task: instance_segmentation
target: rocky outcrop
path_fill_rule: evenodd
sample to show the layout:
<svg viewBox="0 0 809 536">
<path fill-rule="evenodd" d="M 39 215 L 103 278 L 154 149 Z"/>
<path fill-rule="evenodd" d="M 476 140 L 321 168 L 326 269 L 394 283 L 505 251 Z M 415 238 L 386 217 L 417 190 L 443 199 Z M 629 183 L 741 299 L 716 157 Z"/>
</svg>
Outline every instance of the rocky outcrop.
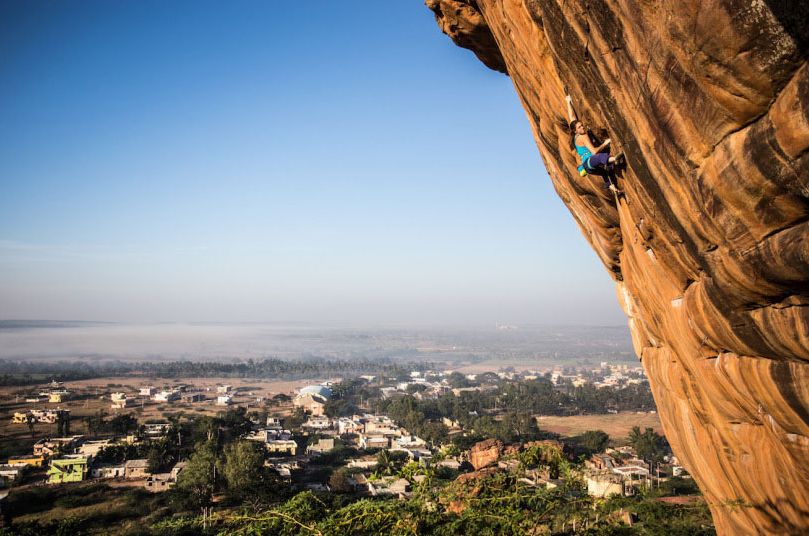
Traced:
<svg viewBox="0 0 809 536">
<path fill-rule="evenodd" d="M 809 6 L 806 2 L 713 0 L 426 0 L 442 30 L 491 68 L 508 73 L 524 106 L 540 152 L 556 190 L 616 282 L 618 297 L 628 317 L 635 348 L 648 374 L 666 432 L 675 452 L 700 484 L 721 534 L 809 533 L 809 68 L 807 61 Z M 602 188 L 599 178 L 578 177 L 576 153 L 571 149 L 564 104 L 564 86 L 568 87 L 580 117 L 602 136 L 610 136 L 629 163 L 618 179 L 627 196 L 618 199 Z"/>
<path fill-rule="evenodd" d="M 501 441 L 493 439 L 489 439 L 477 443 L 470 449 L 469 460 L 476 471 L 496 463 L 503 452 L 504 447 Z"/>
</svg>

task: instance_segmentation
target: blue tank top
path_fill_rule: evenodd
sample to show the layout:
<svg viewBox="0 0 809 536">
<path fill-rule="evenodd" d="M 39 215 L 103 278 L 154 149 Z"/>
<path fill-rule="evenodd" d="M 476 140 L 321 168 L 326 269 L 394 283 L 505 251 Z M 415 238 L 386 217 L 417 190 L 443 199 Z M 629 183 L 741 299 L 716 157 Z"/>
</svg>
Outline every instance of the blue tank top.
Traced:
<svg viewBox="0 0 809 536">
<path fill-rule="evenodd" d="M 588 158 L 593 155 L 592 154 L 588 148 L 584 146 L 575 145 L 577 152 L 581 158 L 582 164 L 586 163 Z"/>
</svg>

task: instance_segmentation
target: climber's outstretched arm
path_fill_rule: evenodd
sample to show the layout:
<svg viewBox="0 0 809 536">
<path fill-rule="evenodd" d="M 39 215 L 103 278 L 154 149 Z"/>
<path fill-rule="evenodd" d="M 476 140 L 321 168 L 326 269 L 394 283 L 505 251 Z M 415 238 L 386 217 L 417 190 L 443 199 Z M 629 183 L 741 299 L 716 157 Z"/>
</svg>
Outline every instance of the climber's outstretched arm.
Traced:
<svg viewBox="0 0 809 536">
<path fill-rule="evenodd" d="M 565 97 L 567 108 L 568 118 L 568 122 L 571 123 L 577 120 L 576 114 L 572 104 L 572 98 L 570 95 L 566 95 Z"/>
</svg>

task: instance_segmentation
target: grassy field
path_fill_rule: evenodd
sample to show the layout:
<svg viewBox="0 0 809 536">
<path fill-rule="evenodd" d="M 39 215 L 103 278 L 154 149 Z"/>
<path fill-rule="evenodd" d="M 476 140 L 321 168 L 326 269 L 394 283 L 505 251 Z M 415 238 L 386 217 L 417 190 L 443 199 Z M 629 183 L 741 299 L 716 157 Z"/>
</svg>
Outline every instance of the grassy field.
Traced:
<svg viewBox="0 0 809 536">
<path fill-rule="evenodd" d="M 625 438 L 633 426 L 639 426 L 642 430 L 649 426 L 662 435 L 663 431 L 659 416 L 655 413 L 642 413 L 626 412 L 617 414 L 569 416 L 565 417 L 551 416 L 538 416 L 537 421 L 541 430 L 557 433 L 563 436 L 575 436 L 590 430 L 601 430 L 607 433 L 612 439 L 619 440 Z"/>
</svg>

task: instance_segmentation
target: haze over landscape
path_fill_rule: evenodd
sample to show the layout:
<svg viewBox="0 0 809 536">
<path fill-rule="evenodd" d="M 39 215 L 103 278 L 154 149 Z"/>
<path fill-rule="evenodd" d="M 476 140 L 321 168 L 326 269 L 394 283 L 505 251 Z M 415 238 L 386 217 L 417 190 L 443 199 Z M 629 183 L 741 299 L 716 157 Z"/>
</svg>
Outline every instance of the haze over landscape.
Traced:
<svg viewBox="0 0 809 536">
<path fill-rule="evenodd" d="M 267 324 L 131 324 L 0 322 L 0 359 L 29 360 L 80 359 L 87 361 L 192 359 L 201 360 L 260 359 L 270 357 L 289 359 L 315 358 L 354 359 L 386 359 L 416 361 L 485 362 L 494 368 L 512 365 L 552 367 L 561 364 L 596 364 L 602 361 L 636 362 L 627 329 L 623 327 L 528 326 L 447 328 L 375 329 L 338 326 Z"/>
</svg>

